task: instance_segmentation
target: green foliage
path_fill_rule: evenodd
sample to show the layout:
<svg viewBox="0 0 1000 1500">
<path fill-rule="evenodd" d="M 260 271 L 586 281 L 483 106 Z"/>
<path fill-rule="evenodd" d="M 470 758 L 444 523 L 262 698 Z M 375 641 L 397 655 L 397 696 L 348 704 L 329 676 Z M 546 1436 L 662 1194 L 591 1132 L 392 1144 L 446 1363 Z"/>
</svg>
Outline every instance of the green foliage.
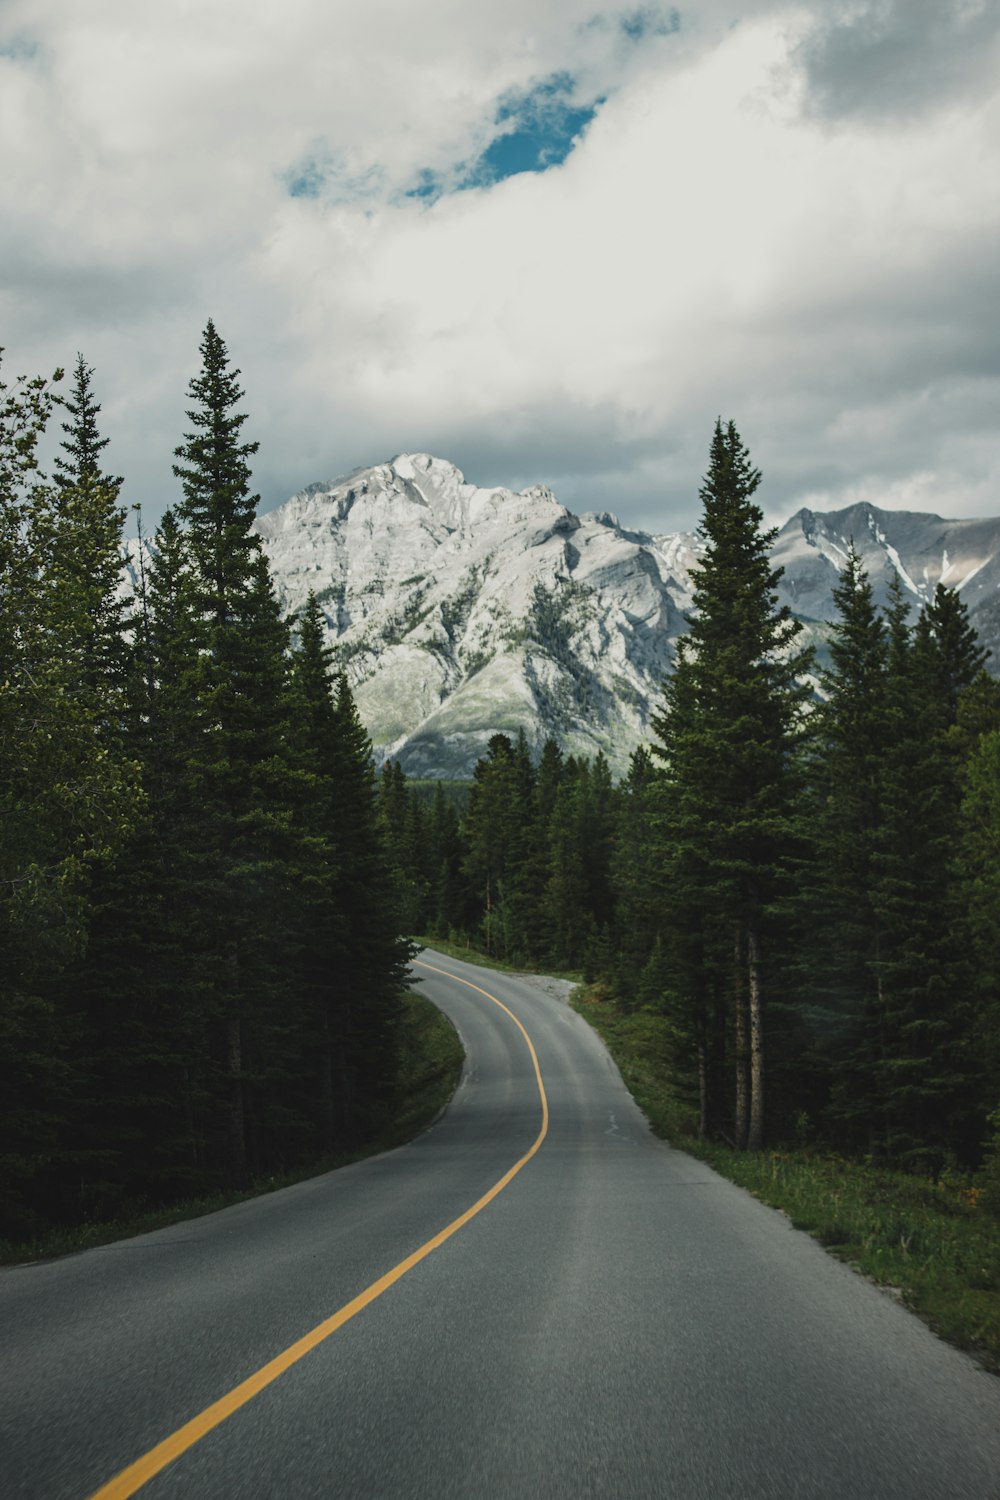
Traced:
<svg viewBox="0 0 1000 1500">
<path fill-rule="evenodd" d="M 652 720 L 658 743 L 653 747 L 663 764 L 665 810 L 669 825 L 669 885 L 676 895 L 671 916 L 672 1003 L 676 1028 L 688 1034 L 698 1071 L 703 1131 L 722 1118 L 720 1059 L 732 1010 L 736 1108 L 731 1130 L 737 1140 L 759 1150 L 764 1132 L 764 989 L 775 961 L 774 928 L 790 888 L 799 839 L 795 761 L 803 730 L 806 692 L 801 679 L 810 663 L 810 653 L 794 649 L 799 628 L 787 607 L 777 608 L 775 587 L 781 571 L 772 569 L 769 556 L 775 533 L 762 530 L 763 513 L 753 499 L 761 478 L 733 424 L 715 424 L 709 469 L 701 490 L 704 516 L 699 530 L 707 545 L 697 577 L 690 633 L 679 642 L 676 669 L 664 688 L 664 711 Z"/>
<path fill-rule="evenodd" d="M 662 1128 L 760 1148 L 766 1113 L 772 1140 L 792 1139 L 939 1176 L 982 1163 L 981 1201 L 995 1197 L 997 1145 L 989 1120 L 1000 1095 L 1000 698 L 959 597 L 943 587 L 913 624 L 900 587 L 881 616 L 853 548 L 838 586 L 820 702 L 810 702 L 797 623 L 777 603 L 754 466 L 733 424 L 717 424 L 702 492 L 704 553 L 691 624 L 653 732 L 617 788 L 606 766 L 495 734 L 466 788 L 412 784 L 391 761 L 378 774 L 337 652 L 335 672 L 320 598 L 310 598 L 290 641 L 252 522 L 255 506 L 238 374 L 209 322 L 176 467 L 182 499 L 163 519 L 132 603 L 120 598 L 121 480 L 106 470 L 91 368 L 78 357 L 53 483 L 38 471 L 38 447 L 57 400 L 51 382 L 19 381 L 0 402 L 0 1090 L 5 1100 L 0 1218 L 16 1234 L 237 1187 L 370 1140 L 401 1107 L 400 1078 L 419 1066 L 403 1003 L 412 931 L 484 950 L 498 964 L 584 971 L 602 998 L 591 1012 L 628 1057 L 626 1077 Z M 572 634 L 601 627 L 586 589 L 536 587 L 526 624 L 538 680 L 569 663 Z M 473 572 L 440 614 L 448 653 L 465 627 L 482 579 Z M 388 634 L 402 640 L 427 618 L 426 579 L 414 576 L 412 597 Z M 594 685 L 565 672 L 558 712 L 571 722 Z M 836 1214 L 819 1224 L 824 1239 L 856 1243 L 854 1223 Z"/>
<path fill-rule="evenodd" d="M 436 940 L 470 944 L 502 964 L 584 970 L 640 1028 L 662 1023 L 662 1042 L 650 1052 L 671 1102 L 703 1137 L 761 1147 L 766 1113 L 771 1140 L 809 1138 L 895 1165 L 939 1174 L 954 1163 L 973 1169 L 981 1159 L 987 1114 L 1000 1096 L 1000 950 L 997 946 L 996 736 L 1000 731 L 1000 688 L 981 672 L 982 655 L 958 596 L 942 588 L 914 625 L 898 584 L 887 614 L 880 614 L 853 546 L 835 592 L 839 618 L 825 630 L 827 653 L 817 700 L 805 680 L 811 658 L 787 609 L 778 609 L 768 533 L 754 497 L 761 479 L 733 425 L 717 424 L 703 491 L 705 548 L 691 625 L 654 726 L 655 744 L 636 753 L 623 785 L 612 788 L 605 764 L 566 759 L 551 741 L 535 762 L 525 744 L 497 734 L 477 766 L 464 817 L 445 819 L 440 792 L 430 820 L 397 766 L 383 771 L 383 815 L 409 920 Z M 572 589 L 536 589 L 529 627 L 539 651 L 557 658 L 589 607 Z"/>
<path fill-rule="evenodd" d="M 696 1156 L 767 1203 L 786 1212 L 795 1226 L 808 1232 L 839 1257 L 898 1294 L 944 1336 L 978 1354 L 990 1368 L 1000 1371 L 1000 1240 L 986 1206 L 988 1189 L 968 1177 L 954 1176 L 938 1181 L 802 1149 L 748 1153 L 696 1135 L 696 1114 L 675 1091 L 669 1019 L 649 1008 L 627 1013 L 598 987 L 578 991 L 572 1003 L 604 1039 L 627 1085 L 658 1135 Z M 799 1134 L 809 1128 L 808 1115 L 800 1123 Z"/>
<path fill-rule="evenodd" d="M 93 868 L 122 846 L 142 807 L 136 771 L 123 743 L 124 618 L 116 597 L 121 518 L 109 489 L 66 466 L 62 485 L 48 485 L 38 467 L 37 448 L 56 401 L 52 383 L 35 378 L 0 387 L 0 768 L 0 1091 L 5 1101 L 1 1211 L 11 1222 L 33 1222 L 32 1183 L 56 1178 L 67 1163 L 70 1145 L 63 1129 L 80 1086 L 79 1026 L 70 989 L 62 990 L 63 977 L 85 947 L 88 923 L 88 884 Z"/>
<path fill-rule="evenodd" d="M 302 1166 L 256 1178 L 246 1188 L 181 1199 L 165 1207 L 148 1208 L 149 1198 L 134 1198 L 124 1217 L 80 1222 L 22 1239 L 0 1238 L 0 1264 L 30 1262 L 106 1244 L 214 1212 L 226 1206 L 286 1187 L 405 1143 L 429 1127 L 447 1105 L 455 1087 L 463 1061 L 463 1049 L 452 1024 L 436 1007 L 416 992 L 404 996 L 399 1041 L 399 1068 L 394 1086 L 392 1118 L 353 1150 L 318 1155 Z"/>
<path fill-rule="evenodd" d="M 990 729 L 977 738 L 962 771 L 962 790 L 958 868 L 968 909 L 968 932 L 975 957 L 974 978 L 975 1011 L 971 1044 L 981 1068 L 983 1106 L 989 1111 L 1000 1096 L 1000 924 L 996 918 L 1000 908 L 1000 729 Z M 994 1171 L 1000 1173 L 998 1143 L 995 1135 L 993 1141 Z M 991 1115 L 994 1125 L 999 1124 L 995 1113 Z"/>
<path fill-rule="evenodd" d="M 942 665 L 949 645 L 938 637 L 934 612 L 928 609 L 914 628 L 908 627 L 898 584 L 887 613 L 886 739 L 881 778 L 881 807 L 872 898 L 883 936 L 873 968 L 879 996 L 876 1055 L 871 1084 L 873 1116 L 872 1149 L 899 1163 L 938 1171 L 958 1154 L 966 1159 L 977 1150 L 984 1122 L 976 1107 L 978 1065 L 970 1047 L 974 1023 L 963 895 L 954 870 L 953 847 L 959 804 L 957 777 L 947 738 L 954 711 L 951 698 L 940 684 L 964 673 L 961 662 Z M 966 666 L 971 682 L 975 651 Z"/>
<path fill-rule="evenodd" d="M 21 382 L 5 396 L 0 433 L 0 1088 L 4 1096 L 2 1228 L 22 1236 L 53 1224 L 114 1219 L 139 1201 L 161 1204 L 231 1188 L 370 1138 L 396 1110 L 408 945 L 399 935 L 388 859 L 379 829 L 371 749 L 343 679 L 333 684 L 318 606 L 311 600 L 292 654 L 259 541 L 251 529 L 255 507 L 237 375 L 211 322 L 201 341 L 201 371 L 191 383 L 190 431 L 177 453 L 182 500 L 163 520 L 149 559 L 141 559 L 137 608 L 121 601 L 121 480 L 105 473 L 90 366 L 79 358 L 54 485 L 40 475 L 35 454 L 55 399 L 46 381 Z"/>
<path fill-rule="evenodd" d="M 888 663 L 887 627 L 875 608 L 871 588 L 853 545 L 833 597 L 840 615 L 831 630 L 830 665 L 821 678 L 827 698 L 817 711 L 812 803 L 816 857 L 810 870 L 809 913 L 820 921 L 809 973 L 813 989 L 814 1042 L 817 1050 L 836 1060 L 830 1116 L 846 1127 L 847 1139 L 858 1149 L 869 1149 L 875 1103 L 873 1084 L 881 1003 L 876 968 L 885 941 L 882 919 L 876 905 L 876 874 L 883 813 L 884 758 L 889 730 L 886 694 Z"/>
<path fill-rule="evenodd" d="M 111 476 L 102 472 L 102 455 L 110 440 L 101 436 L 97 420 L 102 406 L 96 401 L 92 381 L 94 371 L 81 354 L 77 355 L 72 391 L 68 397 L 56 396 L 56 403 L 69 414 L 70 421 L 60 424 L 65 436 L 61 443 L 61 452 L 56 455 L 53 466 L 55 483 L 60 489 L 94 485 L 118 493 L 123 483 L 122 476 Z"/>
</svg>

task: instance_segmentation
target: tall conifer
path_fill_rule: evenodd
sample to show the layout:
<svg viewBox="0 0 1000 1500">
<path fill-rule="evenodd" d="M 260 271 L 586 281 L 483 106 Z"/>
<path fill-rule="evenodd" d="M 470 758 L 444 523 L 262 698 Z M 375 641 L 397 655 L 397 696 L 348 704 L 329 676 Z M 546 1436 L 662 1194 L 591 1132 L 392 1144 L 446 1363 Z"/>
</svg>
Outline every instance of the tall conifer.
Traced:
<svg viewBox="0 0 1000 1500">
<path fill-rule="evenodd" d="M 341 1088 L 346 1128 L 353 1139 L 383 1115 L 395 1089 L 402 996 L 414 947 L 400 933 L 390 862 L 379 817 L 376 780 L 371 743 L 358 714 L 346 676 L 340 674 L 334 685 L 334 723 L 330 767 L 337 875 L 335 894 L 336 909 L 341 915 L 348 941 L 335 967 L 342 1000 L 345 1042 Z"/>
<path fill-rule="evenodd" d="M 794 646 L 800 628 L 787 606 L 778 608 L 775 587 L 782 571 L 771 567 L 769 552 L 775 533 L 762 530 L 763 513 L 753 499 L 761 479 L 733 423 L 716 422 L 708 472 L 701 489 L 703 516 L 698 532 L 707 545 L 697 577 L 690 634 L 679 642 L 676 672 L 665 687 L 665 711 L 653 721 L 670 788 L 679 857 L 700 910 L 728 929 L 734 988 L 736 1086 L 736 1140 L 755 1150 L 763 1144 L 765 1113 L 765 1014 L 770 918 L 788 880 L 790 851 L 795 839 L 791 767 L 807 691 L 800 681 L 811 657 Z"/>
<path fill-rule="evenodd" d="M 246 415 L 236 410 L 243 393 L 222 340 L 209 320 L 201 342 L 202 371 L 191 382 L 190 433 L 176 451 L 174 471 L 183 486 L 177 517 L 186 524 L 183 543 L 190 559 L 191 596 L 202 647 L 193 665 L 192 686 L 200 723 L 188 765 L 191 798 L 200 815 L 198 850 L 213 898 L 211 908 L 220 938 L 203 957 L 224 1035 L 221 1045 L 227 1079 L 229 1172 L 235 1181 L 243 1179 L 252 1163 L 248 1116 L 255 1081 L 265 1075 L 280 994 L 282 956 L 280 946 L 268 938 L 275 911 L 287 906 L 290 815 L 283 752 L 287 709 L 285 652 L 288 642 L 259 540 L 251 529 L 258 497 L 251 493 L 249 460 L 258 444 L 240 441 Z"/>
<path fill-rule="evenodd" d="M 825 699 L 816 714 L 817 752 L 814 760 L 816 857 L 814 865 L 816 889 L 812 892 L 814 981 L 826 1012 L 816 1024 L 827 1073 L 833 1072 L 833 1111 L 854 1146 L 869 1149 L 880 1009 L 876 971 L 884 942 L 883 924 L 873 897 L 883 818 L 883 770 L 889 724 L 886 700 L 887 648 L 886 627 L 875 606 L 872 589 L 853 543 L 833 596 L 839 614 L 831 630 L 830 665 L 822 677 Z"/>
</svg>

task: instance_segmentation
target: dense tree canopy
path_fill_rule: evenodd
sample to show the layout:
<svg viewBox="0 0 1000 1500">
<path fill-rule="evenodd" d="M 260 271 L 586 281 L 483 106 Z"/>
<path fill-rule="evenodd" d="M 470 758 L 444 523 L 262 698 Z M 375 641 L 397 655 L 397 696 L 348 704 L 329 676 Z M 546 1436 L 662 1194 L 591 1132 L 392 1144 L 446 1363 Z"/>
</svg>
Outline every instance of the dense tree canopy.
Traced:
<svg viewBox="0 0 1000 1500">
<path fill-rule="evenodd" d="M 702 493 L 704 550 L 689 627 L 644 746 L 617 787 L 605 762 L 495 733 L 467 784 L 413 784 L 391 760 L 379 771 L 315 596 L 295 620 L 283 621 L 257 534 L 242 389 L 222 338 L 207 324 L 175 470 L 180 494 L 149 545 L 132 552 L 134 598 L 122 591 L 122 480 L 107 470 L 92 368 L 78 357 L 52 481 L 38 470 L 39 443 L 56 410 L 57 379 L 3 386 L 0 408 L 0 1096 L 4 1099 L 0 1231 L 10 1236 L 228 1186 L 357 1145 L 393 1114 L 402 994 L 415 933 L 467 943 L 504 962 L 574 971 L 631 1015 L 655 1017 L 664 1044 L 654 1060 L 684 1128 L 750 1148 L 794 1137 L 927 1173 L 979 1162 L 1000 1102 L 1000 697 L 957 592 L 941 587 L 916 610 L 899 582 L 881 610 L 853 545 L 846 553 L 821 669 L 798 647 L 799 624 L 777 602 L 768 531 L 755 496 L 762 479 L 733 424 L 716 423 Z"/>
<path fill-rule="evenodd" d="M 653 724 L 654 742 L 635 753 L 626 780 L 612 788 L 604 765 L 565 758 L 551 741 L 534 764 L 524 745 L 498 734 L 477 766 L 463 816 L 443 834 L 397 766 L 391 771 L 391 825 L 411 831 L 393 846 L 414 922 L 428 934 L 463 939 L 507 961 L 580 970 L 628 1011 L 648 1011 L 664 1021 L 666 1081 L 689 1128 L 756 1149 L 769 1138 L 811 1138 L 920 1171 L 977 1161 L 1000 1093 L 996 920 L 996 738 L 1000 725 L 1000 688 L 982 672 L 982 656 L 959 595 L 940 587 L 914 619 L 898 583 L 887 610 L 879 611 L 858 554 L 851 545 L 837 586 L 826 664 L 815 677 L 788 610 L 777 608 L 769 535 L 754 497 L 761 479 L 733 425 L 717 424 L 702 492 L 704 553 L 691 624 Z M 428 869 L 449 872 L 432 896 Z"/>
<path fill-rule="evenodd" d="M 181 496 L 140 561 L 138 598 L 123 599 L 121 479 L 105 472 L 92 369 L 79 357 L 52 483 L 37 470 L 37 447 L 56 402 L 51 382 L 26 381 L 5 392 L 0 441 L 0 1086 L 4 1099 L 0 1232 L 17 1235 L 54 1222 L 107 1215 L 135 1201 L 165 1202 L 354 1145 L 390 1113 L 396 1078 L 396 1024 L 410 949 L 398 932 L 391 895 L 393 877 L 380 829 L 371 751 L 345 682 L 330 671 L 319 611 L 310 604 L 293 650 L 252 522 L 255 511 L 238 375 L 211 322 L 201 340 L 201 369 L 190 384 L 189 432 L 177 451 Z"/>
</svg>

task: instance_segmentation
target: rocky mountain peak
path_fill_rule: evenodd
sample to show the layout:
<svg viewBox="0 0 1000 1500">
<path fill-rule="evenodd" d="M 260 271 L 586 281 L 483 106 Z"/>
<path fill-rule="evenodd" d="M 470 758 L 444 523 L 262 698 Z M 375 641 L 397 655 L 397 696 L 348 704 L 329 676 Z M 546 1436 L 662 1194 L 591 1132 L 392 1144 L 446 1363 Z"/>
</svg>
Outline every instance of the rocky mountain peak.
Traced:
<svg viewBox="0 0 1000 1500">
<path fill-rule="evenodd" d="M 427 453 L 401 453 L 388 461 L 304 490 L 257 522 L 285 611 L 296 611 L 314 590 L 324 611 L 335 660 L 348 676 L 379 754 L 400 758 L 409 775 L 467 775 L 493 733 L 523 730 L 536 750 L 551 733 L 568 752 L 591 756 L 601 749 L 621 774 L 635 745 L 646 739 L 692 598 L 703 543 L 691 533 L 650 534 L 625 528 L 611 509 L 575 515 L 543 484 L 519 492 L 471 485 L 455 465 Z M 806 635 L 823 651 L 834 610 L 832 592 L 852 539 L 882 600 L 896 572 L 917 609 L 940 580 L 960 589 L 989 645 L 1000 647 L 1000 521 L 953 521 L 862 504 L 827 513 L 802 509 L 780 529 L 773 556 L 785 570 L 778 593 L 806 623 Z"/>
</svg>

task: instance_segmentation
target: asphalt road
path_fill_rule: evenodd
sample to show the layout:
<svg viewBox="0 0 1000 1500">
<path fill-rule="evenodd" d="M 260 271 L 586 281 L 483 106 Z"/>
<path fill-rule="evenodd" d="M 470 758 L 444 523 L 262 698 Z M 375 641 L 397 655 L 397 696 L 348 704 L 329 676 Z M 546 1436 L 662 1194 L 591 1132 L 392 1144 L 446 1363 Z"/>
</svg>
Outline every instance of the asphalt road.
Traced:
<svg viewBox="0 0 1000 1500">
<path fill-rule="evenodd" d="M 62 1260 L 0 1272 L 0 1496 L 79 1500 L 92 1494 L 289 1500 L 409 1497 L 585 1497 L 732 1500 L 988 1500 L 1000 1498 L 1000 1384 L 775 1214 L 692 1159 L 653 1139 L 595 1034 L 545 986 L 425 953 L 424 989 L 458 1025 L 468 1059 L 454 1103 L 430 1132 L 397 1151 L 204 1218 Z M 182 1434 L 173 1460 L 142 1485 L 108 1482 L 358 1297 L 365 1305 L 195 1442 Z M 489 1194 L 520 1161 L 521 1167 L 489 1201 L 371 1300 L 363 1294 Z M 548 1107 L 547 1129 L 535 1063 L 517 1016 L 534 1046 Z"/>
</svg>

